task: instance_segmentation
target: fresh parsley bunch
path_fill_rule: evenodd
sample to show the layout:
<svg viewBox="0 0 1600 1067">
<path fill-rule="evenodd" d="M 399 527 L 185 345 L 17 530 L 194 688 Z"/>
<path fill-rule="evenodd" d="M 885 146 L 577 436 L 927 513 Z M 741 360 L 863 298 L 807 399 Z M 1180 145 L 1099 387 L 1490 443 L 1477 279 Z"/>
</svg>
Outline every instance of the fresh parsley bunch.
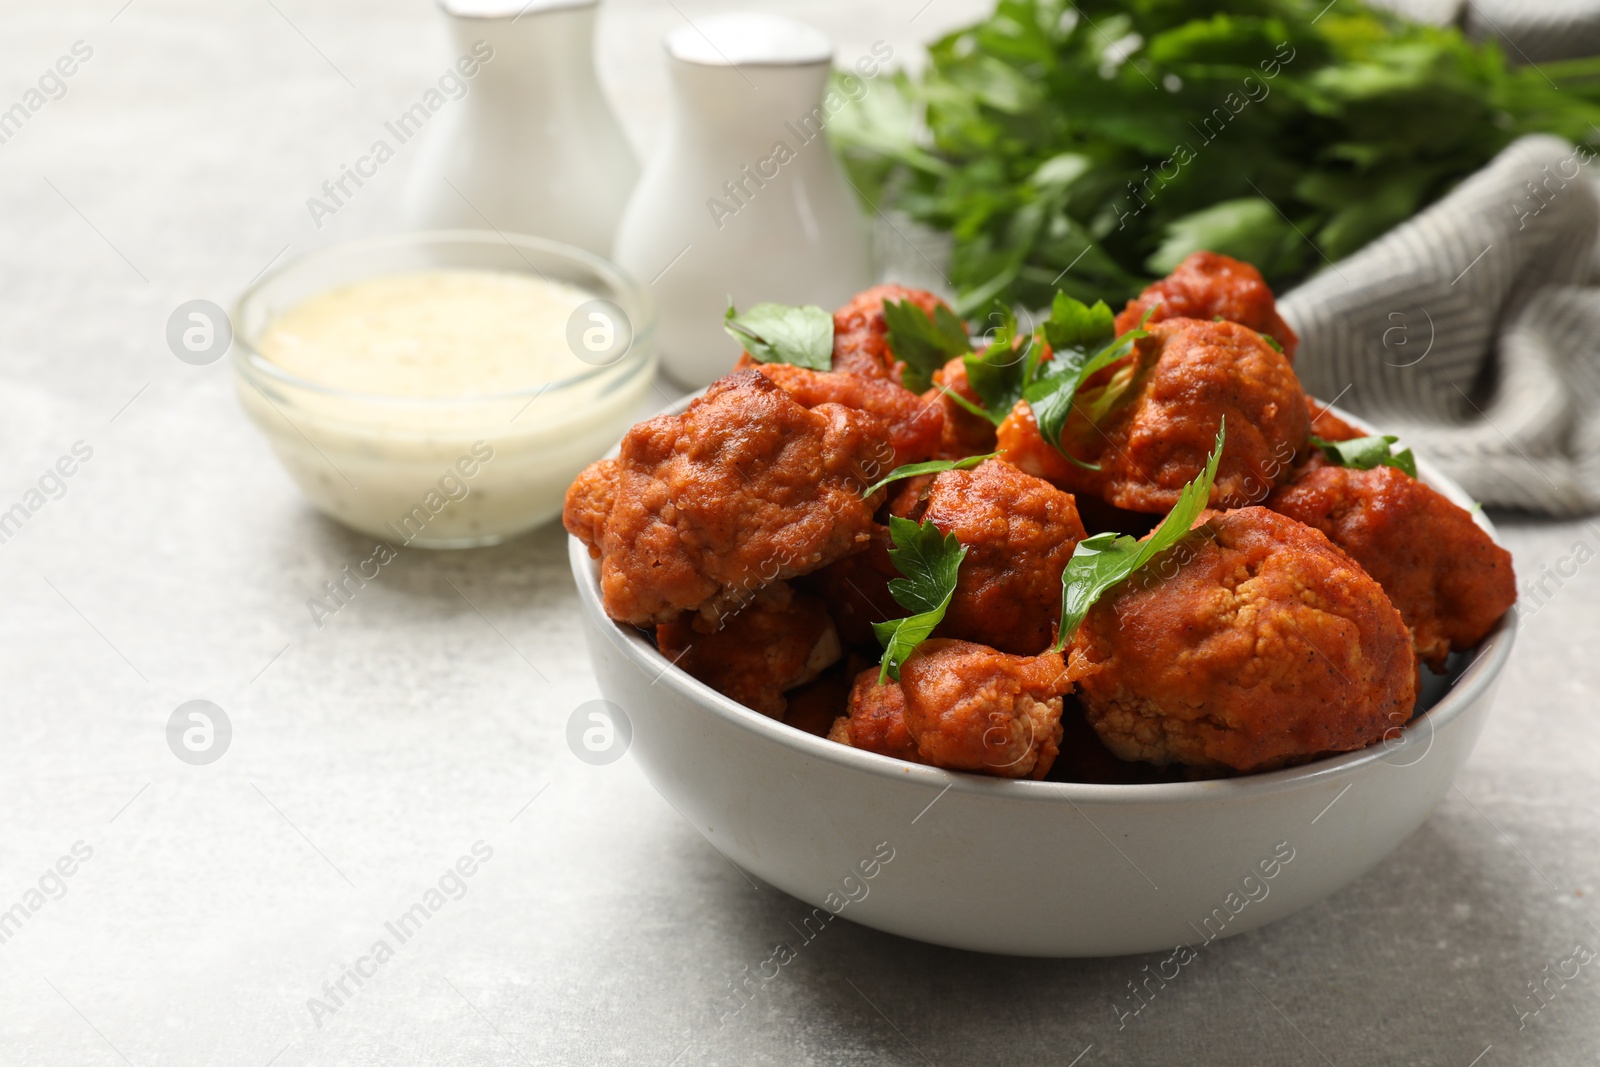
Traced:
<svg viewBox="0 0 1600 1067">
<path fill-rule="evenodd" d="M 1058 287 L 1081 299 L 1125 299 L 1195 250 L 1209 249 L 1252 262 L 1278 287 L 1355 251 L 1447 192 L 1522 133 L 1551 131 L 1575 141 L 1600 142 L 1600 57 L 1511 68 L 1497 45 L 1469 43 L 1457 30 L 1420 26 L 1346 0 L 1000 0 L 991 16 L 932 44 L 928 69 L 918 78 L 882 78 L 828 125 L 856 184 L 873 207 L 897 207 L 954 239 L 950 276 L 960 295 L 957 311 L 968 315 L 996 297 L 1025 307 L 1046 307 Z"/>
</svg>

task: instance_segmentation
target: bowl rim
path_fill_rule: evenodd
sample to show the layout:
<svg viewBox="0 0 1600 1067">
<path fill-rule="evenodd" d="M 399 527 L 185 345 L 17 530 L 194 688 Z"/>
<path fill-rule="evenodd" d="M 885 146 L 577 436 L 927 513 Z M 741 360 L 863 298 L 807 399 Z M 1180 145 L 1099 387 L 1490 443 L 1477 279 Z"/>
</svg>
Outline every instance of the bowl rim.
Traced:
<svg viewBox="0 0 1600 1067">
<path fill-rule="evenodd" d="M 1393 750 L 1386 741 L 1285 769 L 1195 782 L 1120 784 L 1055 782 L 1000 778 L 912 763 L 839 744 L 749 709 L 689 675 L 659 651 L 640 630 L 617 623 L 605 614 L 600 598 L 597 560 L 591 558 L 585 545 L 569 533 L 569 556 L 582 610 L 616 648 L 655 679 L 651 685 L 663 685 L 734 726 L 815 758 L 879 778 L 924 785 L 943 795 L 945 791 L 1020 801 L 1108 806 L 1157 806 L 1181 803 L 1230 801 L 1289 793 L 1317 783 L 1351 777 L 1381 761 Z M 1518 627 L 1518 609 L 1515 602 L 1480 644 L 1442 697 L 1424 713 L 1413 718 L 1402 729 L 1403 735 L 1432 733 L 1453 723 L 1491 691 L 1510 656 Z M 1429 462 L 1418 458 L 1419 479 L 1463 507 L 1468 494 Z M 1371 432 L 1372 426 L 1330 404 L 1324 408 L 1357 428 Z M 1478 509 L 1472 518 L 1501 545 L 1495 526 Z M 699 395 L 698 391 L 666 407 L 662 413 L 676 413 Z"/>
<path fill-rule="evenodd" d="M 479 229 L 440 229 L 383 234 L 336 242 L 311 249 L 272 267 L 242 290 L 232 304 L 233 349 L 232 358 L 235 368 L 249 379 L 264 378 L 276 384 L 332 398 L 375 404 L 436 409 L 453 406 L 504 403 L 574 388 L 652 360 L 656 310 L 651 293 L 620 266 L 585 249 L 538 236 Z M 432 245 L 450 243 L 508 246 L 520 254 L 524 248 L 582 264 L 605 279 L 610 291 L 599 296 L 622 295 L 634 304 L 639 322 L 630 321 L 634 338 L 621 358 L 572 376 L 513 391 L 475 395 L 410 397 L 350 390 L 324 384 L 290 372 L 260 353 L 242 328 L 247 303 L 260 295 L 269 284 L 308 266 L 343 255 L 379 252 L 386 248 Z M 391 271 L 369 275 L 374 278 L 407 272 Z M 536 266 L 533 273 L 543 276 Z"/>
</svg>

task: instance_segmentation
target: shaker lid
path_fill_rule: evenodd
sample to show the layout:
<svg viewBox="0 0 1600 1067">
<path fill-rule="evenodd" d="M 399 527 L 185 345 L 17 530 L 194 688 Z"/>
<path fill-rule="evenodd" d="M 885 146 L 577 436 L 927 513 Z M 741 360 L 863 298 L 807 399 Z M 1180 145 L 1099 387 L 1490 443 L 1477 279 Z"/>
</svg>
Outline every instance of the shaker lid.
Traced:
<svg viewBox="0 0 1600 1067">
<path fill-rule="evenodd" d="M 824 33 L 805 23 L 772 14 L 750 12 L 734 12 L 700 18 L 669 33 L 664 41 L 668 54 L 679 61 L 709 66 L 771 65 L 806 65 L 830 62 L 833 53 L 832 43 Z"/>
<path fill-rule="evenodd" d="M 438 0 L 441 7 L 448 15 L 471 18 L 517 18 L 525 14 L 536 14 L 548 11 L 581 7 L 594 6 L 599 0 Z"/>
</svg>

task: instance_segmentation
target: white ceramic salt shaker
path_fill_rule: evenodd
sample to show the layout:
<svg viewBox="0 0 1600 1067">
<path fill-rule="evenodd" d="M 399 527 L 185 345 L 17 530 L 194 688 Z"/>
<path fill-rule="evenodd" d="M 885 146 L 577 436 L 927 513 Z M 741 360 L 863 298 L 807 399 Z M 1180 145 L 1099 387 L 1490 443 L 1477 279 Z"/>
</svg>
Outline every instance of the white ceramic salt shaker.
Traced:
<svg viewBox="0 0 1600 1067">
<path fill-rule="evenodd" d="M 448 101 L 433 121 L 445 127 L 431 131 L 406 192 L 406 224 L 415 229 L 491 228 L 553 239 L 609 256 L 620 214 L 639 175 L 636 159 L 602 94 L 592 57 L 597 0 L 439 0 L 449 22 L 455 54 L 480 58 L 461 98 Z"/>
<path fill-rule="evenodd" d="M 822 32 L 793 20 L 765 14 L 733 13 L 700 19 L 669 34 L 665 41 L 674 96 L 665 144 L 649 163 L 622 216 L 613 259 L 652 290 L 659 313 L 657 334 L 662 363 L 671 376 L 687 386 L 703 386 L 728 372 L 739 349 L 721 328 L 729 298 L 742 310 L 759 301 L 818 305 L 830 311 L 872 281 L 868 235 L 861 209 L 823 133 L 830 114 L 824 100 L 833 47 Z"/>
</svg>

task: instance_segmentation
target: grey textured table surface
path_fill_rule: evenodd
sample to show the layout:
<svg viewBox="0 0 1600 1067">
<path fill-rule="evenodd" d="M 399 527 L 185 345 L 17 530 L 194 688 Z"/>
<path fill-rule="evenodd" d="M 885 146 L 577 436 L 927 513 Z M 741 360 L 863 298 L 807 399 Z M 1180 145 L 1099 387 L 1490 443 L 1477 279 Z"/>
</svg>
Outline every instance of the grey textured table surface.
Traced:
<svg viewBox="0 0 1600 1067">
<path fill-rule="evenodd" d="M 1600 1056 L 1600 960 L 1557 987 L 1537 1015 L 1527 986 L 1600 937 L 1595 812 L 1600 809 L 1600 609 L 1600 526 L 1504 519 L 1520 573 L 1576 568 L 1525 626 L 1492 721 L 1458 786 L 1411 841 L 1353 886 L 1275 927 L 1217 944 L 1120 1031 L 1115 1010 L 1147 960 L 1022 961 L 947 951 L 837 923 L 724 1027 L 713 1005 L 745 967 L 766 958 L 804 906 L 740 875 L 653 791 L 630 760 L 590 768 L 562 740 L 568 713 L 597 691 L 577 629 L 563 535 L 554 527 L 499 548 L 450 554 L 406 553 L 319 631 L 304 599 L 371 545 L 312 514 L 235 405 L 225 362 L 197 369 L 175 361 L 162 340 L 168 313 L 194 296 L 224 303 L 278 254 L 382 227 L 404 173 L 399 166 L 323 232 L 312 229 L 303 200 L 446 56 L 442 25 L 426 0 L 387 4 L 100 2 L 26 6 L 13 0 L 0 13 L 0 100 L 8 104 L 78 39 L 94 56 L 0 153 L 6 238 L 0 247 L 0 497 L 7 506 L 80 439 L 94 455 L 0 552 L 0 715 L 0 909 L 22 900 L 60 856 L 93 851 L 0 949 L 0 1064 L 779 1064 L 842 1063 L 1577 1064 Z M 654 147 L 663 81 L 656 39 L 683 18 L 671 3 L 610 6 L 602 19 L 603 77 L 642 153 Z M 306 1005 L 478 840 L 494 852 L 451 902 L 333 1014 L 314 1020 Z M 801 8 L 849 50 L 881 37 L 906 47 L 969 15 L 966 0 L 895 1 L 862 12 L 842 0 Z M 222 761 L 192 768 L 168 751 L 163 728 L 177 704 L 200 696 L 226 708 L 236 733 Z"/>
</svg>

